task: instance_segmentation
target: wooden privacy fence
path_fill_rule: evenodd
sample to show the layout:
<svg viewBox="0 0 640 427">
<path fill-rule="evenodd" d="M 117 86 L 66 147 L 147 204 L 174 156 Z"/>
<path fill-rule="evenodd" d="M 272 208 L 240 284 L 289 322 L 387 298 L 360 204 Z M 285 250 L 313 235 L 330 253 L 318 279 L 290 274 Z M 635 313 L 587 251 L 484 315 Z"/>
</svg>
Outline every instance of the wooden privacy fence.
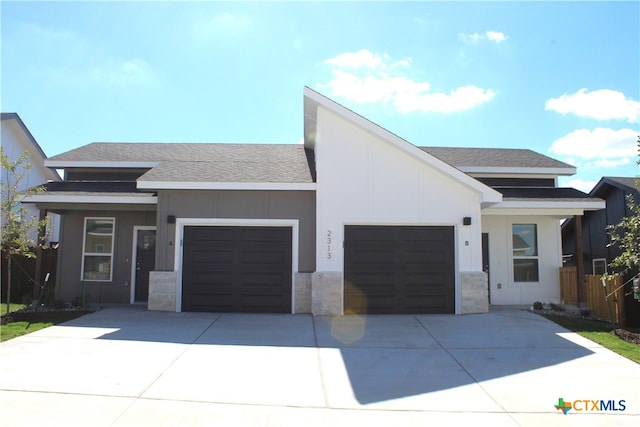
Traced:
<svg viewBox="0 0 640 427">
<path fill-rule="evenodd" d="M 561 267 L 560 271 L 561 299 L 561 304 L 571 305 L 576 306 L 578 305 L 577 282 L 577 267 Z"/>
<path fill-rule="evenodd" d="M 12 263 L 12 283 L 11 298 L 13 303 L 21 303 L 32 298 L 33 286 L 33 280 L 36 280 L 39 284 L 43 284 L 46 274 L 50 272 L 49 286 L 53 287 L 55 284 L 57 265 L 57 250 L 49 248 L 43 250 L 41 254 L 42 269 L 40 277 L 36 277 L 36 259 L 19 256 L 14 257 Z M 4 251 L 1 253 L 0 276 L 1 283 L 0 292 L 2 296 L 2 301 L 5 301 L 7 289 L 7 262 Z"/>
<path fill-rule="evenodd" d="M 585 283 L 586 287 L 585 296 L 587 306 L 592 310 L 592 316 L 595 317 L 608 320 L 624 326 L 624 290 L 622 286 L 622 276 L 616 276 L 609 280 L 605 280 L 605 287 L 602 283 L 602 276 L 596 275 L 585 275 Z"/>
<path fill-rule="evenodd" d="M 592 316 L 597 318 L 604 319 L 623 325 L 624 323 L 624 289 L 621 287 L 622 283 L 622 276 L 617 276 L 605 282 L 605 286 L 602 285 L 602 276 L 596 275 L 585 275 L 584 285 L 581 288 L 583 301 L 592 311 Z M 561 295 L 561 304 L 579 306 L 577 271 L 576 267 L 561 267 L 559 273 L 560 277 Z"/>
</svg>

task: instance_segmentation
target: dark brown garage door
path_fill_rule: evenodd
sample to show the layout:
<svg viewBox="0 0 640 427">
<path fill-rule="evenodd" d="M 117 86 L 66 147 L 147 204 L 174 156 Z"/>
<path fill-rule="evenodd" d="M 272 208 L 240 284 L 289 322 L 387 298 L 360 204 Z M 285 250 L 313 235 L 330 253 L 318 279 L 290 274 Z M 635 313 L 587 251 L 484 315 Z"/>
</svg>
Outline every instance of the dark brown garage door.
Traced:
<svg viewBox="0 0 640 427">
<path fill-rule="evenodd" d="M 229 227 L 207 226 L 187 226 L 184 230 L 183 280 L 182 287 L 182 311 L 242 312 L 291 313 L 292 277 L 292 227 Z"/>
<path fill-rule="evenodd" d="M 454 268 L 454 228 L 445 226 L 424 227 L 402 226 L 345 226 L 345 257 L 344 262 L 345 274 L 344 305 L 345 313 L 370 314 L 405 313 L 454 313 L 455 289 Z"/>
</svg>

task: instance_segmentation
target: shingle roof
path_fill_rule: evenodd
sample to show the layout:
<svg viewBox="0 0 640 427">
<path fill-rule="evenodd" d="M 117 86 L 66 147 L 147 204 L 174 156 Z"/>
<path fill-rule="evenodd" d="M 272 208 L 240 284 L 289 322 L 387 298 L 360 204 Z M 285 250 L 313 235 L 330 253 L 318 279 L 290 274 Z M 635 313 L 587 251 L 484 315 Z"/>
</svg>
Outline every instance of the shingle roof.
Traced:
<svg viewBox="0 0 640 427">
<path fill-rule="evenodd" d="M 502 194 L 505 200 L 532 200 L 530 199 L 541 200 L 568 201 L 583 201 L 586 199 L 597 199 L 587 194 L 574 188 L 556 187 L 494 187 L 494 189 Z"/>
<path fill-rule="evenodd" d="M 455 167 L 513 167 L 517 168 L 521 167 L 532 168 L 573 168 L 573 166 L 528 149 L 481 148 L 443 147 L 419 147 L 426 152 Z"/>
<path fill-rule="evenodd" d="M 296 144 L 238 144 L 204 143 L 93 143 L 53 157 L 48 160 L 58 162 L 157 162 L 158 165 L 141 177 L 140 181 L 213 182 L 256 182 L 313 183 L 315 175 L 313 154 L 302 145 Z"/>
<path fill-rule="evenodd" d="M 619 185 L 628 187 L 633 190 L 637 191 L 638 187 L 637 186 L 638 178 L 632 177 L 604 177 L 606 180 L 619 184 Z"/>
</svg>

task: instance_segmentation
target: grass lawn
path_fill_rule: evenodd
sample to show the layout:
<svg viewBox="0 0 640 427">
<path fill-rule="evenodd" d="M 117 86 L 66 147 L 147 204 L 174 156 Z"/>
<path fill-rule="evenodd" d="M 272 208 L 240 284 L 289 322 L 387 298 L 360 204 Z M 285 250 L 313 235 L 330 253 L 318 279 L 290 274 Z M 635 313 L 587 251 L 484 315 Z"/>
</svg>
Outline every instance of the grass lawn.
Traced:
<svg viewBox="0 0 640 427">
<path fill-rule="evenodd" d="M 10 310 L 12 311 L 16 311 L 21 309 L 25 307 L 25 305 L 23 304 L 17 304 L 14 303 L 10 304 Z M 0 316 L 4 316 L 6 314 L 7 308 L 7 304 L 3 302 L 0 306 Z"/>
<path fill-rule="evenodd" d="M 581 318 L 574 318 L 560 315 L 548 314 L 541 315 L 565 328 L 575 332 L 582 336 L 595 342 L 610 350 L 615 352 L 635 362 L 640 364 L 640 345 L 628 342 L 610 333 L 610 331 L 618 327 L 614 325 L 600 321 Z"/>
<path fill-rule="evenodd" d="M 60 311 L 56 312 L 41 312 L 30 315 L 28 320 L 15 321 L 4 325 L 0 325 L 0 341 L 4 341 L 36 331 L 54 325 L 79 317 L 88 313 L 87 311 Z M 11 304 L 11 311 L 13 312 L 24 307 L 24 305 L 18 304 Z M 0 312 L 4 317 L 6 310 L 6 304 L 3 304 Z"/>
</svg>

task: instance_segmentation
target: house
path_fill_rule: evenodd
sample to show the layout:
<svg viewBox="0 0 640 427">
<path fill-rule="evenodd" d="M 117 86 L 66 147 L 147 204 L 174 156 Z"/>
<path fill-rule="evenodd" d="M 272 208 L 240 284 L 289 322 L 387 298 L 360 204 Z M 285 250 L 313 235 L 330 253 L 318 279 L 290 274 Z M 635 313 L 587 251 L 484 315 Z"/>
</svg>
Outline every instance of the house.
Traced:
<svg viewBox="0 0 640 427">
<path fill-rule="evenodd" d="M 636 178 L 626 177 L 603 177 L 594 187 L 589 194 L 593 197 L 597 197 L 606 201 L 606 209 L 602 210 L 585 212 L 582 221 L 582 239 L 584 267 L 585 274 L 592 274 L 601 275 L 609 272 L 608 264 L 621 252 L 616 248 L 608 247 L 609 241 L 607 226 L 617 224 L 625 217 L 631 214 L 627 204 L 627 196 L 632 196 L 636 202 L 640 202 L 640 194 L 636 185 Z M 569 219 L 562 224 L 562 245 L 565 258 L 570 259 L 569 263 L 575 263 L 575 248 L 576 244 L 575 229 L 575 219 Z"/>
<path fill-rule="evenodd" d="M 65 170 L 65 180 L 48 186 L 48 192 L 33 196 L 29 201 L 63 215 L 58 297 L 69 300 L 83 293 L 94 302 L 146 302 L 151 310 L 313 313 L 317 315 L 339 315 L 345 313 L 486 313 L 489 304 L 530 304 L 534 301 L 560 301 L 558 270 L 562 263 L 560 220 L 604 207 L 604 202 L 576 190 L 557 187 L 557 177 L 576 173 L 574 167 L 529 150 L 417 147 L 309 88 L 304 89 L 304 145 L 93 143 L 48 159 L 46 166 Z"/>
<path fill-rule="evenodd" d="M 45 153 L 17 113 L 0 113 L 1 141 L 3 151 L 10 161 L 16 161 L 25 151 L 29 153 L 26 162 L 32 166 L 26 174 L 20 185 L 19 192 L 52 181 L 58 181 L 62 180 L 57 172 L 45 166 L 44 162 L 47 158 Z M 57 242 L 59 238 L 59 216 L 49 212 L 50 228 L 47 234 L 47 242 Z M 40 219 L 40 211 L 34 204 L 24 206 L 29 210 L 29 215 L 37 219 Z M 37 241 L 37 230 L 33 230 L 29 236 L 31 240 Z M 3 172 L 2 180 L 6 179 Z"/>
<path fill-rule="evenodd" d="M 606 201 L 606 209 L 595 211 L 586 211 L 581 220 L 582 230 L 582 246 L 584 273 L 599 275 L 610 273 L 609 264 L 621 253 L 617 247 L 608 247 L 609 241 L 607 226 L 618 224 L 623 218 L 632 214 L 627 203 L 627 197 L 632 196 L 636 203 L 640 202 L 640 193 L 636 184 L 636 178 L 630 177 L 602 177 L 589 194 L 592 197 L 596 197 Z M 574 265 L 576 261 L 576 219 L 569 219 L 562 224 L 562 241 L 563 253 L 568 265 Z M 625 308 L 626 323 L 630 326 L 640 326 L 640 303 L 634 300 L 629 284 L 626 289 Z M 638 272 L 633 270 L 624 275 L 625 282 Z"/>
</svg>

